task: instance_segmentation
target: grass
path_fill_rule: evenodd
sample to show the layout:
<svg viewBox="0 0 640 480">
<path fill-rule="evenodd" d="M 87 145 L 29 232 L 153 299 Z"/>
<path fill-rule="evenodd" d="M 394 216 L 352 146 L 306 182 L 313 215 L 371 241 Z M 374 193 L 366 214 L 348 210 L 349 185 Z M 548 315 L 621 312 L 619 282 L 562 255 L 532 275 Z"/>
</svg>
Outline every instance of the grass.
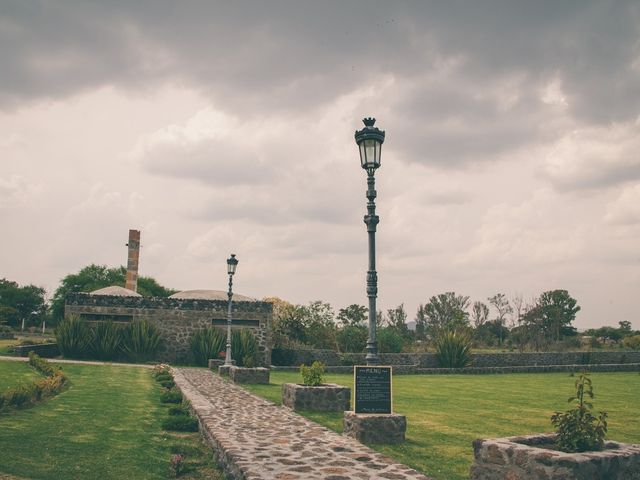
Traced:
<svg viewBox="0 0 640 480">
<path fill-rule="evenodd" d="M 17 386 L 21 384 L 27 384 L 42 377 L 25 362 L 4 361 L 0 363 L 0 392 L 4 391 L 8 388 Z"/>
<path fill-rule="evenodd" d="M 143 479 L 167 479 L 169 472 L 169 461 L 173 449 L 182 444 L 201 452 L 206 447 L 200 443 L 198 434 L 175 434 L 161 431 L 161 421 L 166 415 L 166 408 L 159 401 L 161 388 L 153 379 L 148 368 L 64 364 L 63 368 L 71 380 L 70 388 L 54 398 L 33 408 L 0 415 L 0 473 L 43 480 L 99 478 L 103 480 L 128 478 Z M 202 459 L 212 455 L 203 454 L 186 458 L 195 464 L 191 472 L 181 478 L 210 478 L 199 473 L 202 469 L 215 471 L 215 467 Z M 21 363 L 0 362 L 0 374 L 4 380 L 4 371 L 14 371 L 17 377 Z"/>
<path fill-rule="evenodd" d="M 554 411 L 567 409 L 567 399 L 574 391 L 573 384 L 575 379 L 564 373 L 544 374 L 472 375 L 410 375 L 393 377 L 394 412 L 406 415 L 408 424 L 407 441 L 399 446 L 372 446 L 372 448 L 439 480 L 467 480 L 473 453 L 471 443 L 474 439 L 552 431 L 549 418 Z M 594 409 L 609 412 L 609 438 L 630 443 L 640 443 L 640 404 L 636 401 L 640 394 L 640 376 L 636 373 L 593 373 L 592 377 L 595 395 Z M 300 383 L 300 374 L 293 372 L 271 372 L 271 385 L 246 385 L 249 390 L 281 405 L 281 383 Z M 304 416 L 338 432 L 342 432 L 342 413 L 302 412 Z M 352 375 L 331 374 L 326 376 L 326 382 L 353 385 Z"/>
</svg>

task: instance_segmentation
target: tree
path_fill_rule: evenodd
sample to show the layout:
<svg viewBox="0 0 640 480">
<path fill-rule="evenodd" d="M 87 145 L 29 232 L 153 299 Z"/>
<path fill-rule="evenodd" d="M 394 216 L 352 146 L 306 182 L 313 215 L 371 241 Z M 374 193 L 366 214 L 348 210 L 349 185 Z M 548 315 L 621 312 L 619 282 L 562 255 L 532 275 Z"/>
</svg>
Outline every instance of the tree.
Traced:
<svg viewBox="0 0 640 480">
<path fill-rule="evenodd" d="M 563 335 L 576 335 L 576 329 L 571 325 L 581 307 L 577 305 L 577 301 L 569 295 L 568 291 L 559 289 L 545 292 L 541 294 L 538 302 L 541 312 L 545 329 L 552 334 L 552 338 L 559 341 Z"/>
<path fill-rule="evenodd" d="M 271 303 L 273 307 L 272 326 L 273 344 L 275 348 L 285 348 L 291 346 L 293 342 L 306 343 L 307 339 L 307 331 L 305 323 L 305 308 L 298 305 L 294 305 L 277 297 L 269 297 L 262 300 Z"/>
<path fill-rule="evenodd" d="M 330 304 L 319 300 L 310 302 L 308 306 L 304 307 L 304 323 L 307 329 L 307 343 L 316 348 L 335 349 L 337 345 L 336 338 L 336 326 L 334 320 L 334 312 Z"/>
<path fill-rule="evenodd" d="M 455 295 L 455 292 L 447 292 L 430 298 L 429 302 L 425 306 L 425 313 L 428 319 L 427 328 L 427 332 L 431 337 L 435 337 L 441 330 L 456 330 L 468 327 L 468 314 L 466 311 L 469 305 L 469 296 Z"/>
<path fill-rule="evenodd" d="M 632 333 L 632 326 L 630 321 L 620 321 L 618 322 L 619 326 L 619 330 L 625 334 L 629 334 Z"/>
<path fill-rule="evenodd" d="M 484 324 L 488 319 L 489 313 L 489 309 L 485 303 L 477 301 L 473 304 L 471 316 L 474 325 L 477 329 Z"/>
<path fill-rule="evenodd" d="M 409 332 L 408 327 L 406 321 L 407 315 L 404 309 L 404 304 L 401 304 L 395 308 L 387 310 L 387 321 L 390 328 L 397 330 L 400 334 L 404 336 L 408 336 Z"/>
<path fill-rule="evenodd" d="M 513 309 L 508 300 L 505 294 L 500 293 L 488 298 L 488 302 L 495 308 L 496 312 L 496 316 L 494 320 L 501 326 L 505 325 L 507 316 L 513 313 Z M 498 330 L 502 333 L 499 339 L 501 345 L 505 339 L 502 335 L 503 329 Z"/>
<path fill-rule="evenodd" d="M 21 286 L 17 283 L 3 278 L 0 281 L 0 324 L 6 323 L 12 326 L 17 327 L 21 325 L 23 321 L 28 325 L 34 325 L 42 322 L 47 313 L 47 307 L 45 295 L 45 289 L 34 285 L 29 285 Z"/>
<path fill-rule="evenodd" d="M 337 318 L 344 327 L 348 325 L 357 326 L 363 325 L 366 323 L 368 316 L 367 318 L 368 309 L 361 305 L 356 304 L 352 304 L 345 308 L 339 310 Z"/>
<path fill-rule="evenodd" d="M 68 293 L 77 292 L 90 292 L 102 288 L 115 285 L 125 286 L 126 268 L 123 266 L 110 268 L 105 265 L 100 265 L 92 264 L 82 268 L 78 273 L 68 275 L 64 277 L 55 292 L 51 303 L 54 320 L 61 319 L 64 315 L 64 308 L 65 298 Z M 153 296 L 166 297 L 176 292 L 176 290 L 169 289 L 160 285 L 157 281 L 150 277 L 138 276 L 138 292 L 143 296 Z"/>
<path fill-rule="evenodd" d="M 426 310 L 424 305 L 420 304 L 416 313 L 415 321 L 416 327 L 415 335 L 417 340 L 422 340 L 426 339 L 427 326 L 428 318 L 426 314 Z"/>
</svg>

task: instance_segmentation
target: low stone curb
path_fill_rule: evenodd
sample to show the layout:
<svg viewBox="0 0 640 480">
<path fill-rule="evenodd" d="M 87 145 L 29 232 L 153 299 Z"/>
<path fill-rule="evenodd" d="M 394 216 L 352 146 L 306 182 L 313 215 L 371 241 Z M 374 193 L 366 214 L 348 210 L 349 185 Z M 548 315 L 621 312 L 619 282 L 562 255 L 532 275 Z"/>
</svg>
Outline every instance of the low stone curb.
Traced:
<svg viewBox="0 0 640 480">
<path fill-rule="evenodd" d="M 308 420 L 283 407 L 278 406 L 246 391 L 206 369 L 173 368 L 174 378 L 177 386 L 191 403 L 192 409 L 200 424 L 200 431 L 213 447 L 218 464 L 224 469 L 227 478 L 242 480 L 314 480 L 318 479 L 335 480 L 367 479 L 432 480 L 420 473 L 372 450 L 353 439 L 338 434 Z"/>
</svg>

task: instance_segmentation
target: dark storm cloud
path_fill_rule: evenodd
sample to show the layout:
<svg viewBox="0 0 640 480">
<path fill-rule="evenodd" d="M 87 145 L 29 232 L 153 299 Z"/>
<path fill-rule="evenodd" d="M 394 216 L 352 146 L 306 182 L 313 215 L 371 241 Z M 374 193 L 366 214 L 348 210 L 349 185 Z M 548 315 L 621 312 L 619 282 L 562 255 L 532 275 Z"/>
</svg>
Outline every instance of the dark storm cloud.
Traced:
<svg viewBox="0 0 640 480">
<path fill-rule="evenodd" d="M 12 109 L 28 100 L 68 95 L 106 85 L 142 90 L 170 82 L 191 85 L 210 97 L 217 107 L 247 116 L 288 111 L 309 111 L 384 76 L 395 79 L 397 90 L 385 98 L 381 95 L 361 108 L 390 111 L 387 127 L 394 130 L 408 162 L 456 164 L 475 158 L 489 158 L 553 135 L 545 121 L 545 109 L 537 92 L 555 78 L 560 82 L 567 99 L 568 113 L 580 121 L 593 124 L 633 120 L 640 110 L 640 5 L 632 1 L 353 2 L 305 2 L 289 1 L 251 2 L 31 2 L 20 0 L 3 4 L 0 25 L 0 105 Z M 497 95 L 506 77 L 521 76 L 517 101 L 504 109 Z M 448 59 L 459 64 L 435 83 L 430 79 Z M 430 155 L 424 155 L 424 144 L 430 145 Z"/>
</svg>

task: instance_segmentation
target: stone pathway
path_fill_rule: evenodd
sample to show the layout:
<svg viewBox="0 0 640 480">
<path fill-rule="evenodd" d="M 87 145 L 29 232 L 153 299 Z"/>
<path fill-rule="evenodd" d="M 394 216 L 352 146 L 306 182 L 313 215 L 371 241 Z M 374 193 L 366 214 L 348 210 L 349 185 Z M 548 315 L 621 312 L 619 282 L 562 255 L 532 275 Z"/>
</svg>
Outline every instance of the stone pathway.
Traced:
<svg viewBox="0 0 640 480">
<path fill-rule="evenodd" d="M 279 407 L 238 387 L 208 370 L 188 368 L 173 368 L 175 382 L 189 400 L 201 424 L 201 431 L 214 447 L 220 465 L 231 478 L 246 480 L 268 479 L 273 480 L 321 479 L 332 480 L 368 479 L 432 480 L 418 472 L 376 452 L 353 439 L 342 436 L 302 417 L 283 407 Z"/>
</svg>

